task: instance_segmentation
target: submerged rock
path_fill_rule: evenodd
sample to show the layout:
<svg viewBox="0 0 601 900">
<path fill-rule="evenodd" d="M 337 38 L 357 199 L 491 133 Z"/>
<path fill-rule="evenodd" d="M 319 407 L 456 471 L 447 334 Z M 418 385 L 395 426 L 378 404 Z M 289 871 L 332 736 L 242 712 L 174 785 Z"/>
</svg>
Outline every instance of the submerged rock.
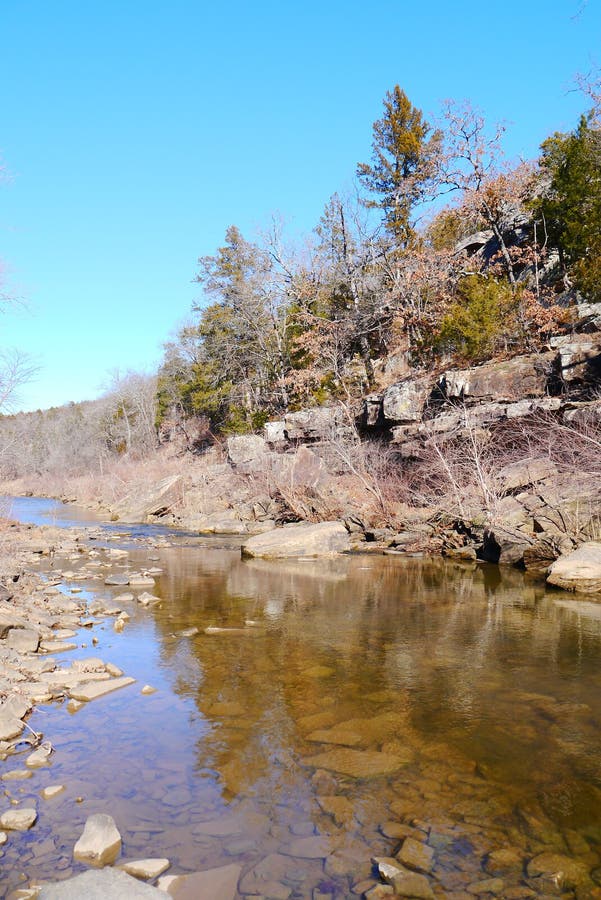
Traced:
<svg viewBox="0 0 601 900">
<path fill-rule="evenodd" d="M 177 900 L 200 900 L 200 898 L 213 898 L 221 900 L 233 900 L 237 895 L 238 882 L 241 872 L 241 867 L 234 864 L 181 876 L 163 876 L 159 881 L 160 889 Z"/>
<path fill-rule="evenodd" d="M 405 765 L 407 761 L 398 755 L 376 751 L 365 751 L 342 748 L 322 753 L 302 760 L 303 764 L 314 768 L 330 770 L 359 779 L 365 779 L 394 773 Z"/>
<path fill-rule="evenodd" d="M 306 859 L 324 859 L 329 855 L 330 849 L 330 843 L 327 837 L 318 835 L 314 835 L 307 837 L 302 837 L 295 840 L 289 845 L 281 850 L 284 855 Z"/>
<path fill-rule="evenodd" d="M 415 840 L 407 836 L 396 858 L 405 866 L 410 869 L 423 873 L 429 873 L 432 867 L 434 852 L 427 844 Z"/>
</svg>

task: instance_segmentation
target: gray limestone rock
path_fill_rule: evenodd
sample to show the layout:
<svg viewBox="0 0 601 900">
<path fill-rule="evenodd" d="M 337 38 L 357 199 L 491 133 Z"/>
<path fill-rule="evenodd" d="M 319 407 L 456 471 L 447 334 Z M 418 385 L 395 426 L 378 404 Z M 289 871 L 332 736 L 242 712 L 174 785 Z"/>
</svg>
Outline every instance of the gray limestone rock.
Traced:
<svg viewBox="0 0 601 900">
<path fill-rule="evenodd" d="M 92 870 L 57 883 L 43 885 L 39 894 L 39 900 L 86 900 L 153 900 L 165 900 L 166 894 L 157 888 L 145 884 L 124 872 L 117 869 L 107 868 L 99 870 Z"/>
</svg>

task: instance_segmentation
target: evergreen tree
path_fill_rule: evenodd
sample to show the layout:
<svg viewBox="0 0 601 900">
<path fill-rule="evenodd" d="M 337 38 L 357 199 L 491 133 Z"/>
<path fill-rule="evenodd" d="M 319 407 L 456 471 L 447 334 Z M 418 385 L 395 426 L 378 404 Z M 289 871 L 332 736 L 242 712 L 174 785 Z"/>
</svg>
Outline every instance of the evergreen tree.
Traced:
<svg viewBox="0 0 601 900">
<path fill-rule="evenodd" d="M 563 266 L 573 277 L 575 285 L 592 299 L 601 299 L 601 130 L 595 124 L 591 116 L 582 116 L 577 128 L 569 134 L 555 134 L 542 144 L 541 170 L 547 174 L 548 187 L 537 206 L 537 213 L 543 217 L 552 244 L 558 248 Z"/>
<path fill-rule="evenodd" d="M 383 209 L 385 226 L 399 248 L 407 248 L 414 237 L 413 211 L 417 204 L 429 197 L 432 188 L 441 136 L 438 131 L 432 132 L 421 111 L 412 105 L 404 91 L 397 84 L 391 92 L 387 92 L 384 101 L 384 115 L 373 124 L 372 164 L 362 163 L 358 165 L 357 174 L 364 187 L 377 198 L 366 201 L 368 206 Z"/>
</svg>

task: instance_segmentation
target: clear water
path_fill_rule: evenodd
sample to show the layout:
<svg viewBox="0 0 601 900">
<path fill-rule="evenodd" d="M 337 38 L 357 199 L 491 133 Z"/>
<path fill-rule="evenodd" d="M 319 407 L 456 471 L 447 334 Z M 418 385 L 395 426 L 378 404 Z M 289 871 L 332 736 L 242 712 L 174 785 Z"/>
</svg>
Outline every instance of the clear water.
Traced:
<svg viewBox="0 0 601 900">
<path fill-rule="evenodd" d="M 163 601 L 150 609 L 128 606 L 132 618 L 122 634 L 115 633 L 110 620 L 95 630 L 100 645 L 92 649 L 89 630 L 79 632 L 79 649 L 63 657 L 98 655 L 138 679 L 135 685 L 69 713 L 65 704 L 40 707 L 29 719 L 56 746 L 51 765 L 26 781 L 2 783 L 16 800 L 35 800 L 40 819 L 27 835 L 11 834 L 1 859 L 4 895 L 22 882 L 64 877 L 83 868 L 72 860 L 72 848 L 91 812 L 111 812 L 123 836 L 123 858 L 168 857 L 177 873 L 236 863 L 241 866 L 240 894 L 257 894 L 260 874 L 289 890 L 291 898 L 311 898 L 316 889 L 337 897 L 352 896 L 353 886 L 371 876 L 370 856 L 394 854 L 400 842 L 391 823 L 421 827 L 435 851 L 432 884 L 438 897 L 463 898 L 467 887 L 490 876 L 485 869 L 488 852 L 513 847 L 520 861 L 503 875 L 502 897 L 528 882 L 536 896 L 548 896 L 549 882 L 525 877 L 527 862 L 542 851 L 561 854 L 595 877 L 601 851 L 601 606 L 554 592 L 512 570 L 397 557 L 353 556 L 326 561 L 241 561 L 238 549 L 218 549 L 208 540 L 184 547 L 178 537 L 160 537 L 155 548 L 131 541 L 129 567 L 162 566 L 154 591 Z M 77 585 L 105 596 L 119 593 L 84 575 Z M 42 786 L 60 783 L 67 789 L 52 801 L 39 798 Z M 321 836 L 316 858 L 304 858 L 310 836 Z M 374 776 L 373 767 L 394 757 L 395 771 Z M 577 897 L 599 896 L 589 876 Z M 15 755 L 0 765 L 0 774 L 21 764 Z M 208 626 L 237 629 L 232 633 L 204 634 Z M 54 567 L 76 568 L 78 562 L 55 559 Z M 139 692 L 145 683 L 158 689 L 148 697 Z M 358 778 L 348 773 L 349 748 Z M 198 627 L 196 636 L 180 633 Z"/>
</svg>

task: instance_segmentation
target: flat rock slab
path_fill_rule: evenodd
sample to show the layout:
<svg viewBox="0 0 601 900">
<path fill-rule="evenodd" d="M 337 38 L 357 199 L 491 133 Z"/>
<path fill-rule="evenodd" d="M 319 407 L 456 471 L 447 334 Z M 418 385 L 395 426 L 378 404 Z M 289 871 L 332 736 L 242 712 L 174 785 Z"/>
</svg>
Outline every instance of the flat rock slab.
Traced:
<svg viewBox="0 0 601 900">
<path fill-rule="evenodd" d="M 394 773 L 406 765 L 406 760 L 394 754 L 372 751 L 364 751 L 342 748 L 322 753 L 302 760 L 304 765 L 336 772 L 360 779 L 365 779 Z"/>
<path fill-rule="evenodd" d="M 32 772 L 26 769 L 18 769 L 5 772 L 1 777 L 1 781 L 14 781 L 25 780 L 32 777 Z"/>
<path fill-rule="evenodd" d="M 5 830 L 26 831 L 33 826 L 37 818 L 37 813 L 35 809 L 31 808 L 25 808 L 21 809 L 12 809 L 5 812 L 0 816 L 0 828 Z"/>
<path fill-rule="evenodd" d="M 601 543 L 592 541 L 582 545 L 572 552 L 561 556 L 551 564 L 547 578 L 548 583 L 566 590 L 590 593 L 601 593 Z"/>
<path fill-rule="evenodd" d="M 8 632 L 7 643 L 10 648 L 22 653 L 36 653 L 40 642 L 40 636 L 39 632 L 29 629 L 21 629 L 13 628 Z"/>
<path fill-rule="evenodd" d="M 0 708 L 0 741 L 8 741 L 20 735 L 24 728 L 24 723 L 9 711 Z"/>
<path fill-rule="evenodd" d="M 119 868 L 136 878 L 141 879 L 153 879 L 158 877 L 164 873 L 170 866 L 170 861 L 165 858 L 150 858 L 130 861 L 120 864 Z"/>
<path fill-rule="evenodd" d="M 155 583 L 155 580 L 152 576 L 140 573 L 132 573 L 129 577 L 129 585 L 139 587 L 153 587 Z"/>
<path fill-rule="evenodd" d="M 113 574 L 106 577 L 104 581 L 105 585 L 121 586 L 125 586 L 129 585 L 129 575 L 119 574 Z"/>
<path fill-rule="evenodd" d="M 233 900 L 237 895 L 238 882 L 241 872 L 241 867 L 234 864 L 181 876 L 163 876 L 159 883 L 163 891 L 177 900 L 201 900 L 201 898 L 213 898 L 221 900 Z"/>
<path fill-rule="evenodd" d="M 350 546 L 349 534 L 342 522 L 307 523 L 274 529 L 266 533 L 253 536 L 242 546 L 242 556 L 263 558 L 318 557 L 331 557 L 348 550 Z"/>
<path fill-rule="evenodd" d="M 39 652 L 48 653 L 59 653 L 77 649 L 77 644 L 69 642 L 61 641 L 45 640 L 40 642 L 39 648 Z"/>
<path fill-rule="evenodd" d="M 133 677 L 125 676 L 120 678 L 116 678 L 109 681 L 95 681 L 82 683 L 76 686 L 69 691 L 70 698 L 80 701 L 90 701 L 98 698 L 136 682 Z"/>
<path fill-rule="evenodd" d="M 88 817 L 85 824 L 83 833 L 75 845 L 73 853 L 74 858 L 88 864 L 100 866 L 111 864 L 117 857 L 121 849 L 121 836 L 112 817 L 106 814 L 95 814 Z"/>
<path fill-rule="evenodd" d="M 353 747 L 361 744 L 364 740 L 363 735 L 337 727 L 330 729 L 314 731 L 307 736 L 307 740 L 318 743 L 335 744 Z"/>
<path fill-rule="evenodd" d="M 165 900 L 165 893 L 157 888 L 144 884 L 119 869 L 106 868 L 99 870 L 91 870 L 58 883 L 43 885 L 38 896 L 40 900 L 87 900 L 154 900 Z"/>
</svg>

